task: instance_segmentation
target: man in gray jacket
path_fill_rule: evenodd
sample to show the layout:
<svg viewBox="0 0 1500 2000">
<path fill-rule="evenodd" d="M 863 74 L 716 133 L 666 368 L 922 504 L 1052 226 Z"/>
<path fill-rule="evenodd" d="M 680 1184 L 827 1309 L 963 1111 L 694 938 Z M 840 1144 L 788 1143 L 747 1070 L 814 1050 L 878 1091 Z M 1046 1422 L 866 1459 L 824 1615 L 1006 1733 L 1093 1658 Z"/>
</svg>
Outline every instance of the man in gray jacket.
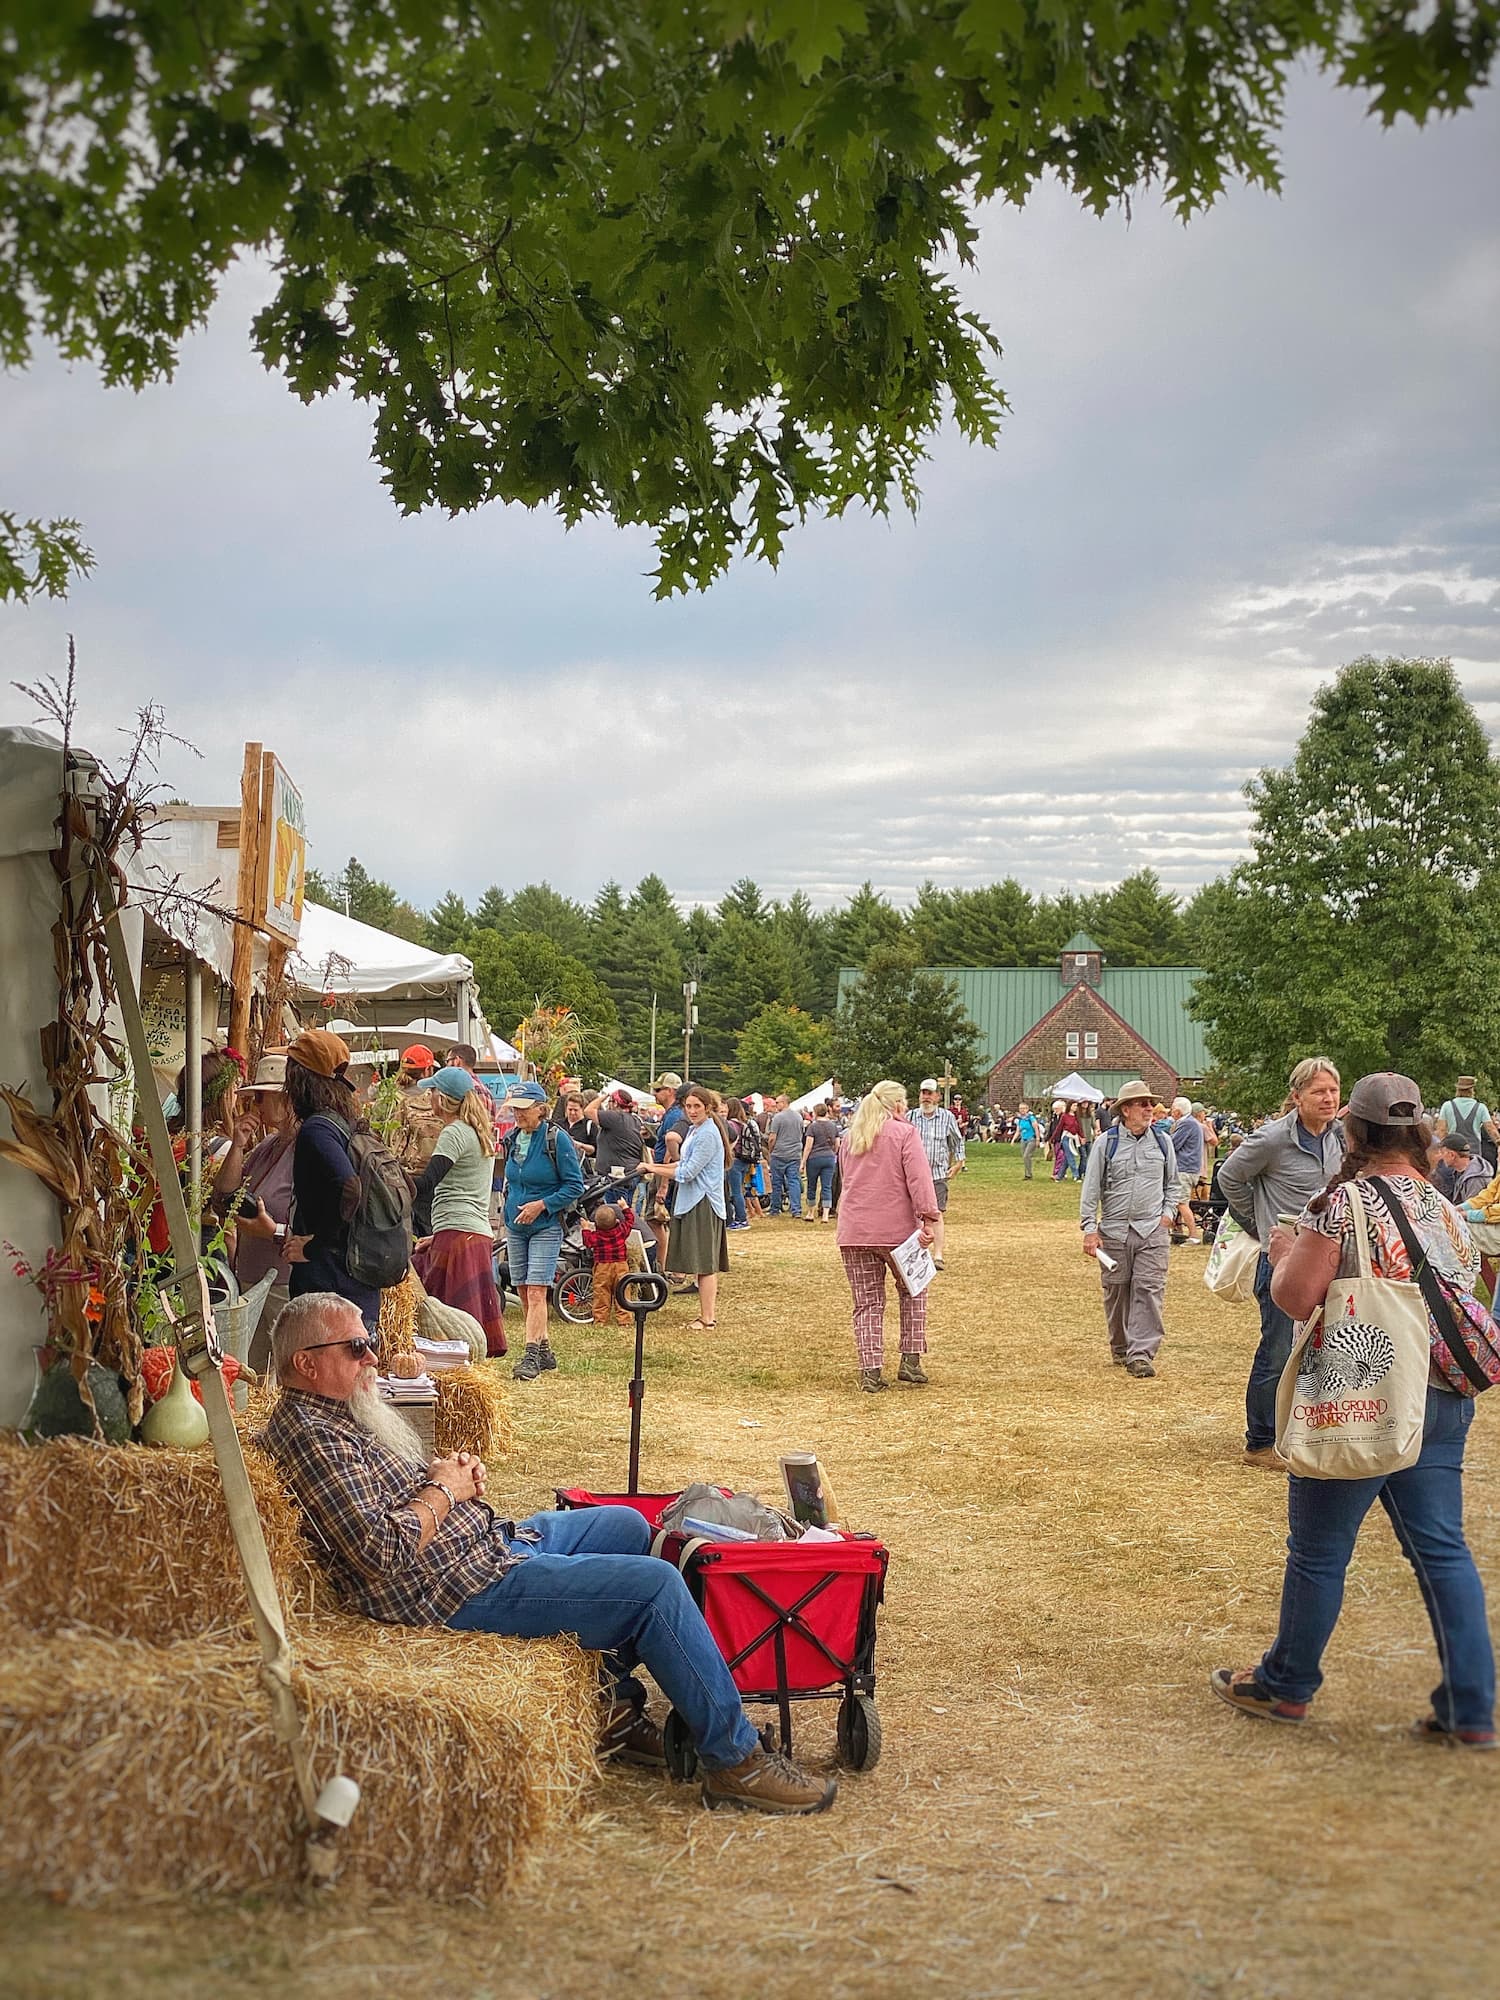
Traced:
<svg viewBox="0 0 1500 2000">
<path fill-rule="evenodd" d="M 1162 1306 L 1169 1264 L 1169 1234 L 1177 1204 L 1178 1176 L 1171 1142 L 1152 1128 L 1153 1093 L 1143 1081 L 1131 1081 L 1117 1093 L 1118 1121 L 1092 1148 L 1082 1186 L 1079 1209 L 1084 1253 L 1099 1258 L 1111 1358 L 1134 1378 L 1155 1376 L 1154 1358 L 1163 1338 Z"/>
<path fill-rule="evenodd" d="M 1328 1058 L 1310 1057 L 1296 1065 L 1288 1082 L 1293 1108 L 1250 1135 L 1218 1167 L 1218 1185 L 1232 1218 L 1262 1246 L 1253 1285 L 1261 1316 L 1261 1335 L 1246 1387 L 1246 1463 L 1281 1473 L 1287 1465 L 1275 1448 L 1275 1407 L 1277 1387 L 1291 1350 L 1295 1324 L 1271 1299 L 1271 1268 L 1265 1249 L 1279 1213 L 1296 1216 L 1338 1171 L 1344 1155 L 1344 1130 L 1338 1119 L 1341 1095 L 1340 1073 Z"/>
</svg>

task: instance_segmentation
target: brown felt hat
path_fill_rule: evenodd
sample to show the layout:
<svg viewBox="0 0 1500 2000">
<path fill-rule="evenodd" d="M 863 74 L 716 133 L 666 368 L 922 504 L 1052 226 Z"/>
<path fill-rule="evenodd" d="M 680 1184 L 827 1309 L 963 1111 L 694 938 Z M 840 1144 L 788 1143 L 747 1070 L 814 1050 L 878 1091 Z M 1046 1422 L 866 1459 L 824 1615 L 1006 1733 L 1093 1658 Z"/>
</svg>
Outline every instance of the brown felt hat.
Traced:
<svg viewBox="0 0 1500 2000">
<path fill-rule="evenodd" d="M 351 1053 L 347 1045 L 339 1036 L 328 1030 L 302 1030 L 289 1044 L 286 1052 L 288 1059 L 316 1075 L 331 1079 L 349 1064 Z"/>
</svg>

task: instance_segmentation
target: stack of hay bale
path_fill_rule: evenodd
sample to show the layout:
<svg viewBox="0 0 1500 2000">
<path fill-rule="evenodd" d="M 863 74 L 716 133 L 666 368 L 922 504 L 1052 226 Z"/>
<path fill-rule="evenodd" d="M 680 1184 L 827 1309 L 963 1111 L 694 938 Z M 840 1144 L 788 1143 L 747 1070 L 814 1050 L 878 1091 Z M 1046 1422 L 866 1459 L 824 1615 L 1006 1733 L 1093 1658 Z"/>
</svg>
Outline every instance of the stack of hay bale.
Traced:
<svg viewBox="0 0 1500 2000">
<path fill-rule="evenodd" d="M 510 1412 L 500 1371 L 480 1360 L 478 1364 L 443 1369 L 434 1376 L 438 1397 L 434 1423 L 434 1442 L 437 1455 L 448 1456 L 462 1449 L 475 1452 L 487 1463 L 509 1454 L 512 1438 Z M 477 1357 L 484 1356 L 484 1333 L 477 1321 L 451 1308 L 441 1307 L 441 1319 L 413 1270 L 400 1285 L 382 1292 L 379 1327 L 380 1357 L 383 1367 L 394 1357 L 414 1355 L 417 1334 L 434 1339 L 454 1338 L 457 1322 L 465 1322 L 477 1337 Z"/>
<path fill-rule="evenodd" d="M 242 1892 L 301 1879 L 302 1833 L 289 1759 L 273 1732 L 218 1473 L 210 1454 L 56 1439 L 35 1447 L 0 1438 L 0 1839 L 0 1883 L 80 1901 L 139 1890 Z M 340 1842 L 341 1875 L 380 1890 L 445 1898 L 488 1898 L 504 1888 L 525 1852 L 575 1809 L 594 1771 L 598 1687 L 594 1659 L 573 1644 L 382 1626 L 335 1613 L 307 1558 L 296 1514 L 267 1459 L 251 1446 L 246 1457 L 297 1655 L 296 1685 L 318 1783 L 343 1770 L 362 1786 L 362 1804 Z"/>
</svg>

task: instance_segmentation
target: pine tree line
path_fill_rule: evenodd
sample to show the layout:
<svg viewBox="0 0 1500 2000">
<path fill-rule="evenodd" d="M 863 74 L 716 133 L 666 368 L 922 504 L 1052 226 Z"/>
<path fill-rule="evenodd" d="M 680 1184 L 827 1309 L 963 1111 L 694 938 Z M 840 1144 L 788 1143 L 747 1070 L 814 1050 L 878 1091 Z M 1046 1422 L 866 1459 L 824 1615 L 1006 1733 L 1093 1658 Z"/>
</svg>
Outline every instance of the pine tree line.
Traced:
<svg viewBox="0 0 1500 2000">
<path fill-rule="evenodd" d="M 684 982 L 698 985 L 692 1064 L 698 1076 L 739 1088 L 820 1081 L 830 1066 L 839 968 L 868 966 L 872 952 L 894 953 L 911 966 L 1045 965 L 1056 961 L 1066 940 L 1081 927 L 1095 937 L 1112 966 L 1191 963 L 1196 904 L 1183 909 L 1149 869 L 1093 895 L 1036 896 L 1013 879 L 973 889 L 941 889 L 929 881 L 904 912 L 866 882 L 842 905 L 819 911 L 801 890 L 784 900 L 767 900 L 755 882 L 742 877 L 712 909 L 698 905 L 683 913 L 660 875 L 648 874 L 630 892 L 609 880 L 586 906 L 542 881 L 509 892 L 492 884 L 472 907 L 450 890 L 425 914 L 352 858 L 338 877 L 308 876 L 311 898 L 437 951 L 462 951 L 472 959 L 486 1016 L 506 1036 L 537 1000 L 572 1006 L 588 1031 L 590 1065 L 640 1083 L 649 1071 L 654 997 L 657 1067 L 681 1067 Z"/>
</svg>

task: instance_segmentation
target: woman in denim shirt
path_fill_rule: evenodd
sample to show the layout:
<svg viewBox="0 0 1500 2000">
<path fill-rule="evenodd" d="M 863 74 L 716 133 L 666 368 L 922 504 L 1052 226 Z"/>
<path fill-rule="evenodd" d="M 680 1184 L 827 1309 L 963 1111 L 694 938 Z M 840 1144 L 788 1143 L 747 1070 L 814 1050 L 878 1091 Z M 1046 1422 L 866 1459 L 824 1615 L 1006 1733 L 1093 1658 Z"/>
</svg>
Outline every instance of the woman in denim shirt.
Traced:
<svg viewBox="0 0 1500 2000">
<path fill-rule="evenodd" d="M 673 1271 L 697 1278 L 700 1301 L 699 1317 L 691 1323 L 691 1330 L 712 1330 L 715 1325 L 718 1276 L 729 1268 L 726 1232 L 725 1176 L 734 1157 L 716 1092 L 690 1083 L 679 1101 L 690 1125 L 676 1164 L 652 1164 L 648 1170 L 677 1184 L 671 1224 L 670 1257 Z"/>
</svg>

